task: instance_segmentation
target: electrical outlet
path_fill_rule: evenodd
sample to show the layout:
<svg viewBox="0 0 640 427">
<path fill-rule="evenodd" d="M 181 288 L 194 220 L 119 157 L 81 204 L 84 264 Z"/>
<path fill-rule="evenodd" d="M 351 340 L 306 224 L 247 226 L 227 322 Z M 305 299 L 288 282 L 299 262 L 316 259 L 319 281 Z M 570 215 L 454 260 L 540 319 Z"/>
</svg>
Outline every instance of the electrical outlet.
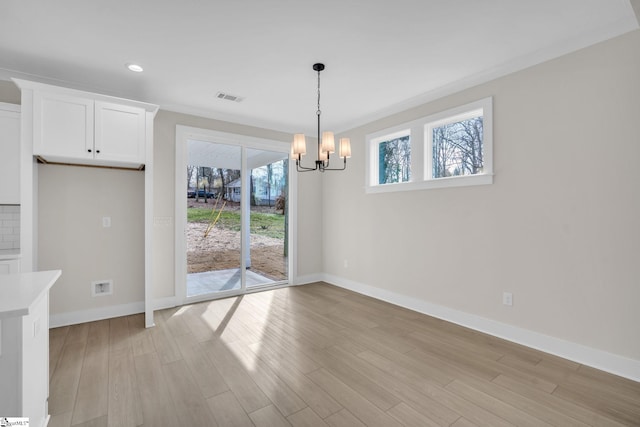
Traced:
<svg viewBox="0 0 640 427">
<path fill-rule="evenodd" d="M 349 264 L 348 259 L 344 259 L 344 267 L 346 270 L 349 266 Z"/>
<path fill-rule="evenodd" d="M 510 292 L 503 292 L 503 304 L 508 306 L 512 306 L 513 304 L 513 294 Z"/>
<path fill-rule="evenodd" d="M 94 281 L 91 283 L 92 295 L 93 297 L 97 296 L 101 296 L 110 295 L 113 293 L 113 280 L 101 280 L 99 281 Z"/>
<path fill-rule="evenodd" d="M 105 216 L 106 217 L 102 217 L 102 225 L 104 228 L 108 228 L 111 227 L 111 217 Z"/>
</svg>

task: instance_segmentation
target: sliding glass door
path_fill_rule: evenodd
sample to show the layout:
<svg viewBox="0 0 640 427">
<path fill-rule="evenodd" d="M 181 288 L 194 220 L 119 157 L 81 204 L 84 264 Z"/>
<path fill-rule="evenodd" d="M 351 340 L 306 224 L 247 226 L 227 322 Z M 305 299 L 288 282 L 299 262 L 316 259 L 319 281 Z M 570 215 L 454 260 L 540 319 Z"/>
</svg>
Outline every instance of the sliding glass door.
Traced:
<svg viewBox="0 0 640 427">
<path fill-rule="evenodd" d="M 247 286 L 254 287 L 288 280 L 288 263 L 287 242 L 288 238 L 287 221 L 288 211 L 287 207 L 288 175 L 288 154 L 263 150 L 247 149 L 249 181 L 249 235 L 247 259 Z"/>
<path fill-rule="evenodd" d="M 186 195 L 187 213 L 186 233 L 187 241 L 187 297 L 196 297 L 204 295 L 237 291 L 242 288 L 241 261 L 242 244 L 241 233 L 241 182 L 242 178 L 241 165 L 242 147 L 191 140 L 187 142 L 189 156 L 186 171 L 188 183 Z"/>
<path fill-rule="evenodd" d="M 186 138 L 177 151 L 183 158 L 181 170 L 176 169 L 185 179 L 176 197 L 178 202 L 186 205 L 186 213 L 176 215 L 177 220 L 184 221 L 177 229 L 177 248 L 184 248 L 184 268 L 177 262 L 176 279 L 181 282 L 183 299 L 187 302 L 236 295 L 262 288 L 286 284 L 289 280 L 289 233 L 288 229 L 289 153 L 286 146 L 266 149 L 222 139 L 210 138 Z"/>
</svg>

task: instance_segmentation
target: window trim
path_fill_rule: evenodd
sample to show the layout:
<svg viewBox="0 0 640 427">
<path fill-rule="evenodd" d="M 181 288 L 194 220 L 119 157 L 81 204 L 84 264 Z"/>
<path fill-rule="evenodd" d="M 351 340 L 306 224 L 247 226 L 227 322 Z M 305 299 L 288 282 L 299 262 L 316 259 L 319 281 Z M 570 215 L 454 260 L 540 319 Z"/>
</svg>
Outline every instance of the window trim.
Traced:
<svg viewBox="0 0 640 427">
<path fill-rule="evenodd" d="M 483 99 L 443 111 L 409 122 L 405 123 L 370 134 L 366 135 L 366 153 L 367 161 L 365 171 L 365 192 L 369 194 L 391 192 L 482 185 L 493 184 L 493 119 L 492 96 Z M 478 110 L 482 110 L 483 124 L 483 174 L 478 174 L 436 178 L 432 178 L 432 143 L 428 134 L 429 130 L 436 126 L 463 120 L 467 117 L 477 117 Z M 407 129 L 410 136 L 411 146 L 411 179 L 407 182 L 378 184 L 378 151 L 379 143 L 399 134 L 406 135 Z"/>
</svg>

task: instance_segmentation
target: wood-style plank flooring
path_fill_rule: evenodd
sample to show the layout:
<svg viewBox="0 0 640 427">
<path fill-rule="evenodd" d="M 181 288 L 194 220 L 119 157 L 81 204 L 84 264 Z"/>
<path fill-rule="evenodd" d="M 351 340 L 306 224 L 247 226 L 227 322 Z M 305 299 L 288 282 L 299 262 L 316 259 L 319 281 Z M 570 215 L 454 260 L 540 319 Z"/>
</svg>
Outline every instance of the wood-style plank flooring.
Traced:
<svg viewBox="0 0 640 427">
<path fill-rule="evenodd" d="M 319 282 L 315 284 L 274 290 L 155 312 L 156 328 L 144 329 L 142 314 L 60 328 L 50 330 L 50 427 L 69 426 L 258 426 L 385 426 L 619 426 L 640 425 L 640 383 L 635 382 Z"/>
</svg>

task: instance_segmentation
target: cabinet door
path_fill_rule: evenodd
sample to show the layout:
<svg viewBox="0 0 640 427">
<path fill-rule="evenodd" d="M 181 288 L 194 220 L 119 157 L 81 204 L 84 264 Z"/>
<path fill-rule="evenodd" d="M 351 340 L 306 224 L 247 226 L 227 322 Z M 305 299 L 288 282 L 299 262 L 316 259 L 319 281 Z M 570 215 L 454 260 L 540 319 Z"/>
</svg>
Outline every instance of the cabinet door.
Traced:
<svg viewBox="0 0 640 427">
<path fill-rule="evenodd" d="M 93 139 L 94 121 L 93 100 L 61 94 L 55 94 L 37 91 L 34 95 L 34 155 L 40 155 L 56 161 L 64 161 L 64 158 L 75 159 L 92 159 L 94 155 Z"/>
<path fill-rule="evenodd" d="M 145 110 L 141 108 L 98 101 L 95 101 L 95 138 L 96 160 L 125 162 L 145 164 Z"/>
<path fill-rule="evenodd" d="M 20 189 L 19 185 L 20 165 L 20 114 L 16 111 L 11 111 L 5 110 L 0 107 L 0 204 L 20 204 Z"/>
</svg>

